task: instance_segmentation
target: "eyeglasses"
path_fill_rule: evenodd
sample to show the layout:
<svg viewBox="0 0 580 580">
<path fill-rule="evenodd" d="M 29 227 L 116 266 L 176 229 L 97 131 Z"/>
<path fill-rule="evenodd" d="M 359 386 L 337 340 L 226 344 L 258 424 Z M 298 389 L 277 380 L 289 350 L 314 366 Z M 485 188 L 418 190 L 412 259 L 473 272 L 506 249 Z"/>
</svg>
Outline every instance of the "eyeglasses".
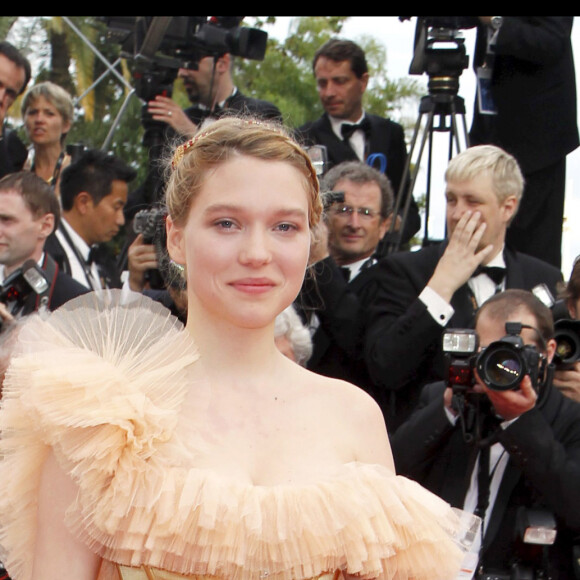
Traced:
<svg viewBox="0 0 580 580">
<path fill-rule="evenodd" d="M 355 211 L 362 219 L 369 220 L 375 218 L 380 213 L 369 208 L 364 207 L 354 208 L 350 206 L 346 205 L 341 205 L 343 206 L 338 206 L 333 209 L 334 214 L 338 217 L 350 217 Z"/>
</svg>

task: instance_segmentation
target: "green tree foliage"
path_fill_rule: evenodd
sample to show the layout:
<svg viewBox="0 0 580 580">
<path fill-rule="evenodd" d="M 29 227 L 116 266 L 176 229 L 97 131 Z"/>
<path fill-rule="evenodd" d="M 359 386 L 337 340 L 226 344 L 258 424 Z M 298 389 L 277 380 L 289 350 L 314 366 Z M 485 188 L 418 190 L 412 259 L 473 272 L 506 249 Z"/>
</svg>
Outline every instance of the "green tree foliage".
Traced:
<svg viewBox="0 0 580 580">
<path fill-rule="evenodd" d="M 101 59 L 96 57 L 89 43 L 112 64 L 119 56 L 121 47 L 106 40 L 106 26 L 99 17 L 0 17 L 0 37 L 5 37 L 10 30 L 10 38 L 34 63 L 34 82 L 49 79 L 67 88 L 77 99 L 75 122 L 67 139 L 68 143 L 82 143 L 90 147 L 101 147 L 106 140 L 128 95 L 128 89 L 110 73 L 93 86 L 94 81 L 101 78 L 106 68 Z M 293 20 L 289 33 L 282 41 L 269 36 L 266 55 L 263 61 L 236 58 L 235 81 L 245 94 L 274 102 L 282 112 L 288 125 L 294 127 L 318 117 L 322 112 L 312 72 L 312 62 L 316 49 L 333 36 L 340 36 L 348 16 L 329 17 L 298 17 Z M 389 78 L 387 73 L 385 47 L 371 37 L 353 38 L 367 53 L 371 79 L 365 98 L 365 107 L 376 114 L 389 116 L 409 99 L 417 99 L 420 92 L 416 81 Z M 128 103 L 112 135 L 109 149 L 137 168 L 142 181 L 146 173 L 148 153 L 143 144 L 142 102 L 134 95 Z M 276 17 L 247 18 L 243 24 L 267 29 Z M 189 104 L 181 82 L 176 80 L 173 91 L 173 98 L 184 107 Z M 134 86 L 135 82 L 130 73 L 136 64 L 130 58 L 116 68 Z M 15 125 L 19 125 L 19 107 L 17 103 L 12 109 Z"/>
</svg>

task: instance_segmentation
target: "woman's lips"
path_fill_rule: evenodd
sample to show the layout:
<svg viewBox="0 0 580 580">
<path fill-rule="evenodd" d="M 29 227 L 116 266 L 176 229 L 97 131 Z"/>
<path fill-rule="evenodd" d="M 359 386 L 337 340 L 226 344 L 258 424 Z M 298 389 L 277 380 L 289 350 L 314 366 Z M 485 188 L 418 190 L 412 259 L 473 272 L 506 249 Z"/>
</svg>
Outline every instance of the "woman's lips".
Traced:
<svg viewBox="0 0 580 580">
<path fill-rule="evenodd" d="M 257 294 L 264 293 L 272 289 L 276 285 L 271 279 L 263 277 L 258 278 L 244 278 L 236 280 L 230 283 L 230 285 L 239 291 L 251 294 Z"/>
</svg>

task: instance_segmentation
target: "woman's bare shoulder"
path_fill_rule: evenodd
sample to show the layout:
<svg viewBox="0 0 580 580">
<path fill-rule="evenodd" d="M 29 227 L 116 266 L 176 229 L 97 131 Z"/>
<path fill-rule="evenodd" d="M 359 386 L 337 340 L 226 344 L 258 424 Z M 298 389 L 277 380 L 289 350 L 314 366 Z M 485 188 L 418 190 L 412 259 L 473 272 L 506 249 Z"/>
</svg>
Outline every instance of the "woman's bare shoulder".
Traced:
<svg viewBox="0 0 580 580">
<path fill-rule="evenodd" d="M 360 387 L 345 381 L 316 374 L 306 370 L 303 372 L 304 380 L 303 384 L 308 391 L 310 403 L 316 405 L 329 421 L 333 421 L 353 447 L 356 460 L 381 463 L 392 467 L 392 457 L 383 413 L 374 399 Z"/>
</svg>

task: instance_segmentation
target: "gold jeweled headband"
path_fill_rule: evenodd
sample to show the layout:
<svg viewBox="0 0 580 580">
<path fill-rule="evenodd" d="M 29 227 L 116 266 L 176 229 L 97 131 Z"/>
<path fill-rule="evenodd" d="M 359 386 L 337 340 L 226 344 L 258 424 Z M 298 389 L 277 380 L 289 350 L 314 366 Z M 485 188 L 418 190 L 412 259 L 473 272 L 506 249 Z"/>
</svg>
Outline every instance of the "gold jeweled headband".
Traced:
<svg viewBox="0 0 580 580">
<path fill-rule="evenodd" d="M 183 158 L 186 152 L 200 140 L 216 132 L 218 130 L 211 127 L 209 129 L 196 135 L 191 139 L 176 148 L 171 163 L 172 170 L 175 171 L 177 166 Z M 272 125 L 263 122 L 259 120 L 247 119 L 240 119 L 242 124 L 251 125 L 267 125 L 272 127 Z M 278 131 L 282 134 L 282 131 Z M 274 126 L 274 130 L 276 130 Z"/>
</svg>

